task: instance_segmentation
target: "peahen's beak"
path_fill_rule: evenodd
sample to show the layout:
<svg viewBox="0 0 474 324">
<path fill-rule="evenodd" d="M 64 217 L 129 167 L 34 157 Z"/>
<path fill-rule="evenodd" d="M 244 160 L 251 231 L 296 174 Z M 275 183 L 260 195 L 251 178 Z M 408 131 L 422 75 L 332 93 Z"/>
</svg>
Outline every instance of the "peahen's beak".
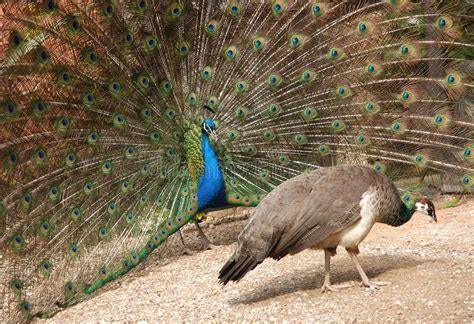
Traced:
<svg viewBox="0 0 474 324">
<path fill-rule="evenodd" d="M 436 222 L 437 222 L 437 219 L 435 210 L 433 208 L 432 213 L 431 215 L 430 213 L 430 217 Z"/>
</svg>

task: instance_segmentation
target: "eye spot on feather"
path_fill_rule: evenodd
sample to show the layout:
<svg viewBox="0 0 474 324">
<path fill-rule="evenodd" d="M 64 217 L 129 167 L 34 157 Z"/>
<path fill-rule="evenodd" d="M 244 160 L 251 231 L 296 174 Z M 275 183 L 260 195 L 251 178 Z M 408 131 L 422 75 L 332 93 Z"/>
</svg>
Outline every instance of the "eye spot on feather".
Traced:
<svg viewBox="0 0 474 324">
<path fill-rule="evenodd" d="M 12 151 L 8 152 L 5 159 L 4 159 L 6 167 L 13 168 L 17 165 L 19 158 L 18 154 L 15 152 Z M 1 208 L 0 210 L 0 215 L 1 213 Z"/>
<path fill-rule="evenodd" d="M 109 18 L 113 16 L 114 12 L 114 8 L 110 2 L 105 2 L 102 6 L 102 12 L 105 17 Z"/>
<path fill-rule="evenodd" d="M 156 131 L 152 131 L 149 135 L 149 139 L 154 143 L 158 143 L 159 142 L 161 138 L 160 133 Z"/>
<path fill-rule="evenodd" d="M 230 61 L 235 60 L 238 54 L 238 50 L 236 46 L 230 46 L 225 49 L 225 58 Z"/>
<path fill-rule="evenodd" d="M 317 2 L 312 3 L 310 7 L 311 14 L 314 18 L 318 18 L 325 14 L 327 12 L 328 6 L 326 3 L 322 2 Z"/>
<path fill-rule="evenodd" d="M 218 23 L 216 20 L 212 20 L 208 22 L 205 27 L 206 28 L 206 32 L 210 35 L 215 35 L 217 33 L 219 24 Z"/>
<path fill-rule="evenodd" d="M 24 288 L 24 285 L 22 281 L 18 279 L 16 279 L 11 281 L 11 286 L 15 291 L 18 294 L 20 294 L 22 289 Z"/>
<path fill-rule="evenodd" d="M 78 254 L 79 250 L 78 246 L 75 244 L 71 244 L 69 248 L 69 252 L 71 256 L 74 256 Z"/>
<path fill-rule="evenodd" d="M 402 104 L 407 105 L 412 103 L 416 101 L 417 98 L 416 97 L 415 93 L 409 90 L 405 90 L 400 94 L 399 99 Z"/>
<path fill-rule="evenodd" d="M 126 222 L 129 224 L 133 222 L 134 220 L 134 216 L 130 211 L 125 214 Z"/>
<path fill-rule="evenodd" d="M 282 106 L 276 103 L 273 103 L 269 105 L 268 110 L 267 110 L 270 116 L 275 117 L 279 115 L 283 112 L 283 110 Z"/>
<path fill-rule="evenodd" d="M 18 46 L 21 42 L 21 37 L 18 35 L 14 35 L 13 38 L 14 44 Z"/>
<path fill-rule="evenodd" d="M 440 114 L 438 114 L 434 116 L 433 120 L 435 125 L 439 127 L 444 127 L 448 126 L 449 122 L 449 120 L 447 116 Z"/>
<path fill-rule="evenodd" d="M 68 291 L 72 291 L 74 288 L 74 286 L 72 282 L 67 282 L 65 285 L 65 289 Z"/>
<path fill-rule="evenodd" d="M 75 207 L 71 210 L 70 217 L 71 217 L 73 221 L 77 221 L 80 219 L 81 213 L 81 209 L 79 207 Z"/>
<path fill-rule="evenodd" d="M 105 278 L 108 274 L 108 270 L 105 266 L 101 268 L 100 268 L 98 272 L 99 272 L 99 276 L 103 278 Z"/>
<path fill-rule="evenodd" d="M 242 12 L 242 6 L 240 2 L 240 0 L 232 0 L 234 1 L 230 1 L 227 8 L 227 12 L 232 16 L 235 17 L 241 14 Z"/>
<path fill-rule="evenodd" d="M 52 270 L 52 266 L 51 262 L 47 260 L 43 260 L 42 262 L 41 260 L 39 267 L 41 272 L 45 278 L 49 277 L 50 274 Z"/>
<path fill-rule="evenodd" d="M 426 157 L 422 154 L 416 154 L 413 158 L 413 160 L 417 166 L 422 167 L 424 167 L 427 163 L 428 162 Z"/>
<path fill-rule="evenodd" d="M 297 34 L 295 34 L 290 37 L 290 47 L 292 47 L 294 49 L 298 48 L 304 45 L 305 41 L 305 37 L 303 35 Z"/>
<path fill-rule="evenodd" d="M 131 33 L 127 33 L 123 36 L 123 40 L 125 44 L 125 45 L 129 46 L 130 45 L 133 43 L 134 39 L 133 35 Z"/>
<path fill-rule="evenodd" d="M 212 67 L 208 66 L 201 71 L 201 77 L 206 81 L 208 81 L 212 79 L 213 77 L 213 72 L 214 72 Z"/>
<path fill-rule="evenodd" d="M 163 96 L 167 97 L 168 96 L 172 93 L 173 87 L 173 86 L 170 81 L 166 80 L 164 80 L 160 82 L 160 92 Z"/>
<path fill-rule="evenodd" d="M 315 4 L 313 5 L 312 6 L 312 13 L 315 15 L 320 15 L 321 13 L 321 7 L 319 5 Z"/>
<path fill-rule="evenodd" d="M 120 128 L 126 125 L 126 119 L 124 115 L 119 113 L 117 113 L 113 115 L 112 119 L 112 123 L 114 127 L 119 128 Z"/>
<path fill-rule="evenodd" d="M 28 320 L 28 318 L 29 320 L 31 315 L 30 312 L 31 307 L 30 305 L 27 301 L 22 301 L 19 306 L 19 307 L 21 310 L 23 317 Z"/>
<path fill-rule="evenodd" d="M 302 73 L 300 79 L 302 83 L 307 83 L 311 82 L 315 80 L 317 76 L 316 72 L 313 69 L 309 68 L 311 69 L 304 69 Z"/>
<path fill-rule="evenodd" d="M 453 21 L 450 17 L 446 16 L 441 16 L 436 20 L 435 25 L 438 29 L 445 32 L 449 30 L 453 27 Z"/>
<path fill-rule="evenodd" d="M 328 55 L 329 59 L 334 60 L 338 60 L 342 59 L 345 55 L 343 49 L 339 48 L 331 48 L 329 51 Z"/>
<path fill-rule="evenodd" d="M 469 160 L 473 160 L 474 158 L 473 149 L 474 151 L 474 145 L 470 145 L 472 146 L 468 146 L 463 149 L 463 154 L 464 158 L 468 159 Z"/>
<path fill-rule="evenodd" d="M 237 93 L 243 93 L 248 91 L 249 85 L 247 81 L 243 80 L 238 80 L 235 85 L 235 89 Z"/>
<path fill-rule="evenodd" d="M 357 144 L 363 145 L 367 145 L 369 144 L 369 140 L 367 136 L 363 134 L 360 134 L 356 136 L 355 140 Z"/>
<path fill-rule="evenodd" d="M 76 32 L 80 31 L 81 25 L 77 17 L 71 16 L 68 20 L 68 25 L 71 31 Z"/>
<path fill-rule="evenodd" d="M 469 189 L 474 189 L 474 174 L 466 174 L 462 176 L 461 179 L 462 184 Z"/>
<path fill-rule="evenodd" d="M 154 36 L 150 35 L 146 37 L 144 42 L 145 46 L 145 50 L 149 52 L 153 51 L 157 46 L 158 45 L 158 41 L 157 40 Z"/>
<path fill-rule="evenodd" d="M 330 149 L 328 145 L 324 144 L 323 144 L 319 146 L 317 150 L 317 153 L 322 154 L 320 155 L 325 156 L 329 154 L 330 153 Z"/>
<path fill-rule="evenodd" d="M 144 0 L 139 0 L 137 1 L 136 2 L 136 7 L 135 7 L 137 12 L 142 13 L 143 13 L 148 9 L 148 5 L 146 1 Z"/>
<path fill-rule="evenodd" d="M 185 42 L 179 42 L 176 47 L 178 51 L 178 53 L 181 57 L 185 57 L 189 54 L 190 50 L 190 46 L 189 43 Z"/>
<path fill-rule="evenodd" d="M 66 155 L 65 164 L 66 162 L 66 166 L 70 167 L 74 166 L 77 159 L 76 154 L 74 152 L 70 152 Z"/>
<path fill-rule="evenodd" d="M 21 252 L 23 250 L 25 243 L 24 238 L 19 234 L 17 234 L 13 236 L 11 242 L 13 250 L 17 252 Z"/>
<path fill-rule="evenodd" d="M 340 99 L 346 98 L 352 95 L 352 93 L 349 87 L 345 85 L 341 85 L 336 89 L 336 93 L 337 97 L 342 98 Z"/>
<path fill-rule="evenodd" d="M 331 123 L 331 127 L 333 131 L 338 132 L 339 132 L 345 129 L 346 126 L 344 122 L 340 120 L 335 120 Z"/>
<path fill-rule="evenodd" d="M 101 170 L 102 174 L 109 175 L 113 172 L 112 171 L 113 165 L 111 161 L 105 161 L 101 163 Z"/>
<path fill-rule="evenodd" d="M 450 88 L 457 88 L 461 86 L 462 84 L 462 79 L 460 74 L 453 72 L 447 75 L 444 81 L 447 87 L 448 86 Z"/>
<path fill-rule="evenodd" d="M 103 227 L 99 229 L 98 233 L 99 239 L 103 240 L 103 239 L 107 238 L 108 234 L 108 229 L 105 227 Z"/>
<path fill-rule="evenodd" d="M 374 170 L 377 172 L 381 173 L 385 173 L 386 169 L 386 166 L 382 163 L 376 162 L 374 165 Z"/>
<path fill-rule="evenodd" d="M 43 48 L 41 48 L 37 50 L 35 55 L 36 59 L 37 62 L 41 64 L 45 64 L 50 61 L 49 60 L 50 56 L 47 50 Z"/>
</svg>

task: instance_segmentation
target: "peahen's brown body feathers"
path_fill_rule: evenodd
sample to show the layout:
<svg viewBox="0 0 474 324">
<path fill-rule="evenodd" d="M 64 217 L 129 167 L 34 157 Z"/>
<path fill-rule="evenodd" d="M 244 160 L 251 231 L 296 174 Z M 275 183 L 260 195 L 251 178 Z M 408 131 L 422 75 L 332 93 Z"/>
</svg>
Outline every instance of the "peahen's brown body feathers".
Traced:
<svg viewBox="0 0 474 324">
<path fill-rule="evenodd" d="M 309 169 L 345 163 L 370 165 L 394 180 L 417 181 L 460 192 L 473 189 L 473 123 L 472 118 L 473 82 L 472 4 L 464 1 L 396 1 L 198 0 L 194 1 L 122 0 L 26 0 L 2 2 L 0 17 L 0 239 L 2 255 L 1 282 L 6 284 L 1 317 L 13 320 L 52 313 L 79 300 L 133 268 L 199 211 L 238 205 L 258 205 L 260 198 L 284 181 Z"/>
</svg>

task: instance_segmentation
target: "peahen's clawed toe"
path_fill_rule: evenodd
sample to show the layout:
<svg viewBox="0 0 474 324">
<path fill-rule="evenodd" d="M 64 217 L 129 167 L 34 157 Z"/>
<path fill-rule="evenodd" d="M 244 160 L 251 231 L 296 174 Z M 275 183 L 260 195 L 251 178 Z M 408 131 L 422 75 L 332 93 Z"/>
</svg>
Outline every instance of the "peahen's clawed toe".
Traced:
<svg viewBox="0 0 474 324">
<path fill-rule="evenodd" d="M 190 256 L 196 254 L 193 251 L 188 248 L 184 246 L 182 246 L 180 251 L 181 253 L 181 255 L 188 255 Z"/>
<path fill-rule="evenodd" d="M 322 287 L 321 288 L 321 293 L 330 292 L 328 291 L 335 292 L 336 292 L 342 289 L 353 287 L 353 284 L 347 284 L 331 285 L 330 282 L 324 282 Z"/>
<path fill-rule="evenodd" d="M 204 250 L 212 250 L 216 248 L 217 248 L 217 246 L 213 244 L 209 241 L 207 241 L 204 245 L 203 251 Z"/>
<path fill-rule="evenodd" d="M 380 289 L 381 286 L 384 286 L 391 285 L 391 282 L 379 281 L 363 281 L 362 283 L 361 281 L 361 286 L 363 286 L 371 289 L 372 290 Z"/>
</svg>

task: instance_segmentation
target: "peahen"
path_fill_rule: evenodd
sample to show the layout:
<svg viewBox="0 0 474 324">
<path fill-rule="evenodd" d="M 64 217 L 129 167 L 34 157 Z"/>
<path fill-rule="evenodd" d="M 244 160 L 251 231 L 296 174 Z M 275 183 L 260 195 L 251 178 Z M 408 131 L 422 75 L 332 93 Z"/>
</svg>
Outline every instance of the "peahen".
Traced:
<svg viewBox="0 0 474 324">
<path fill-rule="evenodd" d="M 302 174 L 284 182 L 263 199 L 257 208 L 255 213 L 239 236 L 238 245 L 234 253 L 220 271 L 219 278 L 224 285 L 231 281 L 238 281 L 268 257 L 278 260 L 289 254 L 296 254 L 308 248 L 325 250 L 325 278 L 321 291 L 325 292 L 350 287 L 348 284 L 332 285 L 330 279 L 330 258 L 335 255 L 338 246 L 344 246 L 361 276 L 363 285 L 372 289 L 388 283 L 370 281 L 358 260 L 359 246 L 376 222 L 396 226 L 401 226 L 410 220 L 416 211 L 422 212 L 437 221 L 434 204 L 430 200 L 417 198 L 407 193 L 401 197 L 396 187 L 387 177 L 371 168 L 364 166 L 350 166 L 345 165 L 325 168 Z"/>
<path fill-rule="evenodd" d="M 0 11 L 0 159 L 0 215 L 1 279 L 3 286 L 2 318 L 13 320 L 48 315 L 75 303 L 136 266 L 199 212 L 241 205 L 256 206 L 263 196 L 281 183 L 310 169 L 341 164 L 365 164 L 395 180 L 403 180 L 406 188 L 419 182 L 451 191 L 467 191 L 473 189 L 473 75 L 472 5 L 464 1 L 398 1 L 201 0 L 187 1 L 129 0 L 21 0 L 3 2 Z"/>
</svg>

